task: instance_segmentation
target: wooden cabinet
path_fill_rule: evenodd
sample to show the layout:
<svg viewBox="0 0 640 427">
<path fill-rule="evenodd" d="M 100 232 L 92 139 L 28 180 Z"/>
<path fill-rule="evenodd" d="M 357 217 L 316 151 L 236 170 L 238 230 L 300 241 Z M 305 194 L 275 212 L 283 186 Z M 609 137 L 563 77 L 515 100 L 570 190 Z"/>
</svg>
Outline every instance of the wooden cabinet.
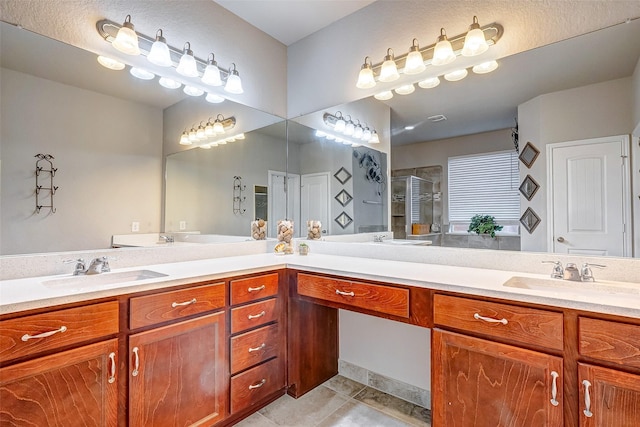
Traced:
<svg viewBox="0 0 640 427">
<path fill-rule="evenodd" d="M 563 359 L 555 356 L 446 331 L 435 329 L 432 334 L 432 353 L 433 425 L 438 427 L 469 426 L 483 427 L 520 426 L 550 427 L 563 425 Z"/>
<path fill-rule="evenodd" d="M 226 416 L 226 408 L 228 384 L 227 355 L 227 345 L 225 341 L 225 312 L 220 312 L 131 335 L 129 341 L 129 426 L 155 425 L 161 426 L 212 425 Z"/>
<path fill-rule="evenodd" d="M 0 369 L 0 425 L 5 426 L 58 426 L 62 427 L 77 426 L 116 426 L 118 414 L 118 378 L 117 374 L 118 346 L 116 338 L 12 365 Z"/>
</svg>

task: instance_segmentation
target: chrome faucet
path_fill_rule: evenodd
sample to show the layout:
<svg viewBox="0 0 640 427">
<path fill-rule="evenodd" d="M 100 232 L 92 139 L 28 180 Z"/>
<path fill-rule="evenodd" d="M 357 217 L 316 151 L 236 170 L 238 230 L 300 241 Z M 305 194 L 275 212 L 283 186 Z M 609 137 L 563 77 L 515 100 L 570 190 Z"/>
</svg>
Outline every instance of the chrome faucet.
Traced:
<svg viewBox="0 0 640 427">
<path fill-rule="evenodd" d="M 560 261 L 541 261 L 544 263 L 549 263 L 554 264 L 553 270 L 551 274 L 551 278 L 562 279 L 572 281 L 594 281 L 593 273 L 590 267 L 605 268 L 606 266 L 598 264 L 587 263 L 583 263 L 581 269 L 577 268 L 576 264 L 572 263 L 568 263 L 564 269 Z"/>
<path fill-rule="evenodd" d="M 551 274 L 551 278 L 555 278 L 562 279 L 564 275 L 564 272 L 562 264 L 560 261 L 542 261 L 542 263 L 547 263 L 554 264 L 554 266 Z"/>
<path fill-rule="evenodd" d="M 92 260 L 89 266 L 84 273 L 87 275 L 91 275 L 98 274 L 110 271 L 110 267 L 107 256 L 102 256 L 104 257 L 99 257 Z"/>
<path fill-rule="evenodd" d="M 386 236 L 384 235 L 374 235 L 373 237 L 373 241 L 377 243 L 381 243 Z"/>
<path fill-rule="evenodd" d="M 75 263 L 75 267 L 73 273 L 74 277 L 75 276 L 87 273 L 86 272 L 86 267 L 84 259 L 80 258 L 75 260 L 71 259 L 67 260 L 63 260 L 63 263 L 67 264 L 70 263 Z"/>
<path fill-rule="evenodd" d="M 581 280 L 584 281 L 595 281 L 592 271 L 590 267 L 603 268 L 607 267 L 604 265 L 588 263 L 583 263 L 580 274 L 581 276 Z"/>
<path fill-rule="evenodd" d="M 170 235 L 159 235 L 160 239 L 162 239 L 167 243 L 174 243 L 174 237 Z"/>
</svg>

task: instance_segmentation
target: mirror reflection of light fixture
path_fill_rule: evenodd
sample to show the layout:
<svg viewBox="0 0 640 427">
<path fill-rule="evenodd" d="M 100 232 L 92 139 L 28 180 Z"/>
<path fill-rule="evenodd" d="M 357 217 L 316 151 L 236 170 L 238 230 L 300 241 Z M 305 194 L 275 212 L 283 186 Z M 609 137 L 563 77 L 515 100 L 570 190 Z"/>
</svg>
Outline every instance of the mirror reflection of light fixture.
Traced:
<svg viewBox="0 0 640 427">
<path fill-rule="evenodd" d="M 433 88 L 437 87 L 440 83 L 440 79 L 437 77 L 432 77 L 421 81 L 418 83 L 419 87 L 427 89 Z"/>
<path fill-rule="evenodd" d="M 218 114 L 213 125 L 213 129 L 216 134 L 224 134 L 225 132 L 224 125 L 223 127 L 222 121 L 225 117 L 220 114 Z M 220 120 L 220 117 L 222 117 L 222 120 Z"/>
<path fill-rule="evenodd" d="M 213 53 L 210 53 L 207 64 L 205 70 L 201 79 L 203 83 L 214 87 L 222 85 L 222 81 L 220 75 L 220 71 L 215 60 L 215 57 Z"/>
<path fill-rule="evenodd" d="M 180 145 L 192 145 L 192 142 L 189 137 L 189 133 L 185 130 L 181 135 L 179 142 Z"/>
<path fill-rule="evenodd" d="M 124 22 L 119 30 L 113 43 L 114 48 L 128 55 L 140 55 L 140 51 L 138 43 L 138 37 L 131 22 L 131 15 L 127 15 Z"/>
<path fill-rule="evenodd" d="M 334 126 L 334 130 L 337 132 L 344 132 L 344 131 L 346 127 L 346 122 L 343 117 L 341 112 L 338 111 L 335 116 L 337 119 Z"/>
<path fill-rule="evenodd" d="M 199 74 L 197 68 L 197 64 L 194 57 L 193 52 L 190 47 L 190 42 L 186 42 L 184 46 L 183 53 L 181 57 L 178 65 L 176 71 L 180 74 L 187 77 L 197 77 Z"/>
<path fill-rule="evenodd" d="M 376 83 L 373 72 L 371 59 L 367 55 L 359 73 L 358 78 L 356 85 L 357 88 L 365 89 L 373 87 L 377 84 Z"/>
<path fill-rule="evenodd" d="M 484 74 L 489 73 L 497 69 L 498 65 L 497 61 L 494 60 L 486 62 L 473 66 L 472 71 L 477 74 Z"/>
<path fill-rule="evenodd" d="M 224 87 L 224 91 L 234 94 L 242 94 L 243 90 L 241 81 L 238 70 L 237 72 L 235 63 L 233 63 L 233 69 L 230 69 L 226 84 Z"/>
<path fill-rule="evenodd" d="M 375 144 L 380 143 L 379 137 L 377 131 L 373 130 L 372 133 L 371 140 L 370 138 L 369 143 Z"/>
<path fill-rule="evenodd" d="M 188 135 L 189 141 L 193 142 L 192 143 L 198 140 L 196 133 L 196 129 L 193 127 L 192 127 L 189 132 Z"/>
<path fill-rule="evenodd" d="M 398 71 L 397 66 L 394 59 L 393 51 L 391 48 L 387 48 L 387 53 L 381 66 L 379 80 L 382 82 L 391 82 L 396 80 L 400 77 Z"/>
<path fill-rule="evenodd" d="M 445 80 L 453 82 L 462 80 L 463 79 L 468 75 L 468 71 L 465 69 L 459 69 L 461 70 L 456 70 L 449 73 L 445 74 L 444 75 Z"/>
<path fill-rule="evenodd" d="M 143 69 L 135 67 L 130 68 L 130 74 L 139 79 L 146 80 L 151 80 L 155 78 L 155 74 Z"/>
<path fill-rule="evenodd" d="M 169 49 L 166 43 L 166 40 L 163 36 L 162 29 L 159 29 L 156 34 L 156 39 L 152 45 L 150 52 L 147 56 L 147 60 L 153 64 L 164 67 L 168 67 L 173 65 L 171 58 Z"/>
<path fill-rule="evenodd" d="M 355 147 L 361 143 L 355 140 L 370 143 L 379 142 L 379 138 L 377 141 L 373 141 L 375 130 L 370 128 L 366 124 L 362 124 L 359 119 L 352 119 L 350 115 L 346 121 L 341 112 L 337 110 L 336 114 L 324 113 L 323 118 L 325 125 L 333 130 L 333 133 L 316 130 L 316 136 L 325 138 L 325 139 L 344 143 L 348 143 Z M 353 131 L 347 130 L 353 125 Z M 354 125 L 354 120 L 359 124 Z M 340 132 L 340 136 L 335 134 Z M 349 138 L 343 138 L 344 135 Z M 375 138 L 378 138 L 376 133 Z"/>
<path fill-rule="evenodd" d="M 172 79 L 165 77 L 161 77 L 159 80 L 159 84 L 164 87 L 168 89 L 176 89 L 182 86 L 182 84 Z"/>
<path fill-rule="evenodd" d="M 201 89 L 193 86 L 185 85 L 184 89 L 183 90 L 184 93 L 190 96 L 194 96 L 195 97 L 200 96 L 205 92 Z"/>
<path fill-rule="evenodd" d="M 467 57 L 479 55 L 487 51 L 489 47 L 487 43 L 485 38 L 484 33 L 480 28 L 478 21 L 478 17 L 474 16 L 473 21 L 465 38 L 465 42 L 463 48 L 461 52 L 462 55 Z"/>
<path fill-rule="evenodd" d="M 412 84 L 406 84 L 408 85 L 403 85 L 395 89 L 395 92 L 400 95 L 408 95 L 414 92 L 416 87 Z"/>
<path fill-rule="evenodd" d="M 393 94 L 392 91 L 384 91 L 374 95 L 374 98 L 382 101 L 391 99 L 393 98 Z"/>
<path fill-rule="evenodd" d="M 441 33 L 437 40 L 434 50 L 432 62 L 433 65 L 439 66 L 448 64 L 452 62 L 456 59 L 456 55 L 454 54 L 453 49 L 451 44 L 447 38 L 446 33 L 444 28 L 441 28 Z"/>
<path fill-rule="evenodd" d="M 97 57 L 97 61 L 103 66 L 109 69 L 117 71 L 122 70 L 125 68 L 125 64 L 114 59 L 100 55 L 100 56 Z"/>
<path fill-rule="evenodd" d="M 355 125 L 352 120 L 351 117 L 352 116 L 349 116 L 349 120 L 346 123 L 346 124 L 345 128 L 343 132 L 346 136 L 350 136 L 354 134 L 355 129 Z"/>
<path fill-rule="evenodd" d="M 212 103 L 221 103 L 225 101 L 225 98 L 216 94 L 211 93 L 207 93 L 206 100 L 207 102 Z"/>
<path fill-rule="evenodd" d="M 222 114 L 218 114 L 214 120 L 212 116 L 206 121 L 201 121 L 197 128 L 194 124 L 189 132 L 184 131 L 179 138 L 180 145 L 191 145 L 194 143 L 200 143 L 199 146 L 206 145 L 215 146 L 220 145 L 237 140 L 241 140 L 245 138 L 243 133 L 231 136 L 225 135 L 225 137 L 218 140 L 212 141 L 212 138 L 221 135 L 234 128 L 236 124 L 235 117 L 225 118 Z"/>
<path fill-rule="evenodd" d="M 424 71 L 426 68 L 422 54 L 420 51 L 418 43 L 416 38 L 414 38 L 405 62 L 404 73 L 409 75 L 414 74 L 418 74 Z"/>
</svg>

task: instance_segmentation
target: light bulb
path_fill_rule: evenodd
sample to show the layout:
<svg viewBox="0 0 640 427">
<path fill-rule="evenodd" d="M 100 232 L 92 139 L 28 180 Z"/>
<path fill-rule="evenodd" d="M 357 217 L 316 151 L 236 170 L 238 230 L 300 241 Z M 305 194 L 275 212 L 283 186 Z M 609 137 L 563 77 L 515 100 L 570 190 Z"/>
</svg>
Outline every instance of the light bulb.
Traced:
<svg viewBox="0 0 640 427">
<path fill-rule="evenodd" d="M 138 37 L 131 22 L 131 16 L 127 15 L 122 27 L 119 29 L 115 39 L 112 44 L 114 48 L 128 55 L 140 55 L 140 51 L 138 43 Z"/>
<path fill-rule="evenodd" d="M 103 66 L 109 69 L 118 71 L 123 69 L 125 68 L 125 64 L 114 59 L 108 57 L 102 56 L 98 56 L 97 61 Z"/>
<path fill-rule="evenodd" d="M 374 130 L 372 133 L 371 140 L 370 138 L 369 143 L 375 144 L 380 143 L 379 137 L 376 131 Z"/>
<path fill-rule="evenodd" d="M 189 140 L 189 135 L 185 130 L 182 134 L 180 138 L 179 144 L 182 145 L 191 145 L 192 143 L 190 139 Z"/>
<path fill-rule="evenodd" d="M 210 120 L 206 125 L 205 128 L 205 135 L 209 137 L 214 136 L 216 133 L 214 129 L 213 122 L 212 124 Z"/>
<path fill-rule="evenodd" d="M 183 90 L 184 93 L 190 96 L 200 96 L 205 93 L 204 92 L 203 90 L 192 86 L 185 85 L 184 89 Z"/>
<path fill-rule="evenodd" d="M 444 28 L 441 28 L 441 34 L 438 38 L 434 50 L 432 62 L 433 65 L 445 65 L 450 63 L 456 59 L 456 57 L 453 51 L 451 43 L 448 40 Z"/>
<path fill-rule="evenodd" d="M 147 57 L 147 60 L 153 64 L 164 67 L 168 67 L 173 65 L 171 59 L 170 52 L 165 39 L 162 34 L 162 29 L 158 29 L 156 36 L 156 39 L 153 44 Z"/>
<path fill-rule="evenodd" d="M 406 84 L 408 85 L 403 85 L 395 89 L 395 92 L 400 95 L 407 95 L 413 93 L 415 90 L 415 86 L 412 84 Z"/>
<path fill-rule="evenodd" d="M 183 54 L 176 69 L 178 73 L 187 77 L 197 77 L 199 74 L 197 68 L 197 64 L 193 55 L 193 52 L 190 48 L 190 43 L 186 42 L 183 50 Z"/>
<path fill-rule="evenodd" d="M 364 63 L 361 68 L 356 85 L 357 88 L 365 89 L 374 87 L 376 84 L 373 71 L 371 62 L 368 56 L 367 56 Z"/>
<path fill-rule="evenodd" d="M 216 134 L 224 134 L 225 132 L 224 127 L 222 123 L 219 119 L 216 119 L 214 123 L 213 128 Z"/>
<path fill-rule="evenodd" d="M 198 139 L 196 134 L 196 130 L 192 127 L 190 131 L 189 132 L 188 136 L 190 141 L 193 142 L 197 141 Z"/>
<path fill-rule="evenodd" d="M 370 129 L 368 128 L 366 128 L 363 133 L 361 140 L 365 141 L 369 141 L 371 139 L 372 135 L 372 133 Z"/>
<path fill-rule="evenodd" d="M 444 77 L 447 81 L 456 82 L 454 81 L 459 81 L 463 79 L 468 75 L 468 71 L 465 69 L 460 69 L 462 70 L 458 70 L 445 74 Z"/>
<path fill-rule="evenodd" d="M 222 86 L 222 81 L 220 75 L 220 71 L 217 65 L 217 63 L 214 59 L 214 55 L 212 52 L 209 56 L 208 62 L 202 77 L 202 82 L 208 85 L 213 86 Z"/>
<path fill-rule="evenodd" d="M 207 93 L 206 100 L 207 102 L 212 103 L 221 103 L 225 101 L 225 98 L 216 94 L 211 93 Z"/>
<path fill-rule="evenodd" d="M 427 89 L 437 87 L 440 83 L 440 79 L 437 77 L 433 77 L 423 80 L 418 83 L 419 87 Z"/>
<path fill-rule="evenodd" d="M 353 137 L 359 139 L 361 138 L 364 132 L 364 130 L 359 124 L 357 127 L 356 125 L 353 135 Z"/>
<path fill-rule="evenodd" d="M 477 17 L 473 16 L 473 21 L 466 36 L 463 48 L 461 52 L 462 55 L 467 57 L 479 55 L 485 52 L 489 47 L 487 43 L 485 38 L 484 33 L 480 28 Z"/>
<path fill-rule="evenodd" d="M 380 72 L 379 80 L 383 82 L 389 82 L 397 80 L 400 77 L 397 68 L 395 61 L 394 62 L 393 52 L 391 48 L 389 48 L 382 64 Z"/>
<path fill-rule="evenodd" d="M 159 84 L 164 87 L 168 89 L 176 89 L 180 87 L 181 85 L 182 84 L 172 79 L 165 77 L 161 77 L 159 80 Z"/>
<path fill-rule="evenodd" d="M 474 66 L 472 69 L 473 72 L 477 74 L 484 74 L 489 73 L 497 69 L 498 65 L 497 61 L 493 60 L 491 61 L 485 62 Z"/>
<path fill-rule="evenodd" d="M 225 91 L 230 93 L 237 94 L 242 94 L 243 90 L 241 80 L 235 64 L 231 64 L 233 65 L 233 69 L 229 71 L 229 75 L 228 75 L 226 84 L 224 88 Z"/>
<path fill-rule="evenodd" d="M 342 132 L 344 131 L 346 126 L 346 122 L 343 118 L 342 116 L 338 117 L 337 116 L 337 120 L 334 126 L 334 130 L 337 132 Z"/>
<path fill-rule="evenodd" d="M 381 101 L 388 100 L 393 98 L 393 93 L 390 91 L 384 91 L 374 95 L 374 98 Z"/>
<path fill-rule="evenodd" d="M 137 78 L 144 80 L 152 80 L 155 76 L 154 74 L 141 68 L 133 67 L 130 70 L 130 74 Z"/>
<path fill-rule="evenodd" d="M 417 39 L 413 38 L 413 43 L 408 54 L 405 62 L 404 73 L 408 75 L 417 74 L 423 72 L 426 68 L 423 58 L 418 46 Z"/>
<path fill-rule="evenodd" d="M 201 125 L 200 125 L 197 130 L 196 133 L 196 137 L 200 140 L 206 139 L 207 138 L 204 127 Z"/>
</svg>

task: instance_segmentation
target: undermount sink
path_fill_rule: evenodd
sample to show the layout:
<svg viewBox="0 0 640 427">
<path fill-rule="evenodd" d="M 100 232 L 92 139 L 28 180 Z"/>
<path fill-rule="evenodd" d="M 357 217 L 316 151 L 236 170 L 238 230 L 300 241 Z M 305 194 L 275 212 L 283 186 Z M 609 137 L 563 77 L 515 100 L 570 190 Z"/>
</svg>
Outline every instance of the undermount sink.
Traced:
<svg viewBox="0 0 640 427">
<path fill-rule="evenodd" d="M 111 272 L 92 275 L 85 275 L 73 276 L 43 281 L 42 284 L 49 287 L 65 287 L 67 286 L 79 288 L 87 288 L 97 286 L 145 280 L 167 276 L 168 275 L 150 270 L 133 270 L 135 271 L 117 272 Z"/>
<path fill-rule="evenodd" d="M 422 246 L 431 245 L 433 241 L 425 240 L 417 240 L 397 239 L 386 239 L 379 242 L 372 242 L 378 244 L 401 245 L 407 245 Z"/>
<path fill-rule="evenodd" d="M 640 297 L 640 284 L 609 281 L 583 282 L 572 281 L 548 278 L 549 279 L 514 276 L 505 282 L 502 286 L 524 289 L 575 293 L 580 294 L 588 293 L 591 294 L 611 294 L 631 296 L 636 296 Z"/>
</svg>

